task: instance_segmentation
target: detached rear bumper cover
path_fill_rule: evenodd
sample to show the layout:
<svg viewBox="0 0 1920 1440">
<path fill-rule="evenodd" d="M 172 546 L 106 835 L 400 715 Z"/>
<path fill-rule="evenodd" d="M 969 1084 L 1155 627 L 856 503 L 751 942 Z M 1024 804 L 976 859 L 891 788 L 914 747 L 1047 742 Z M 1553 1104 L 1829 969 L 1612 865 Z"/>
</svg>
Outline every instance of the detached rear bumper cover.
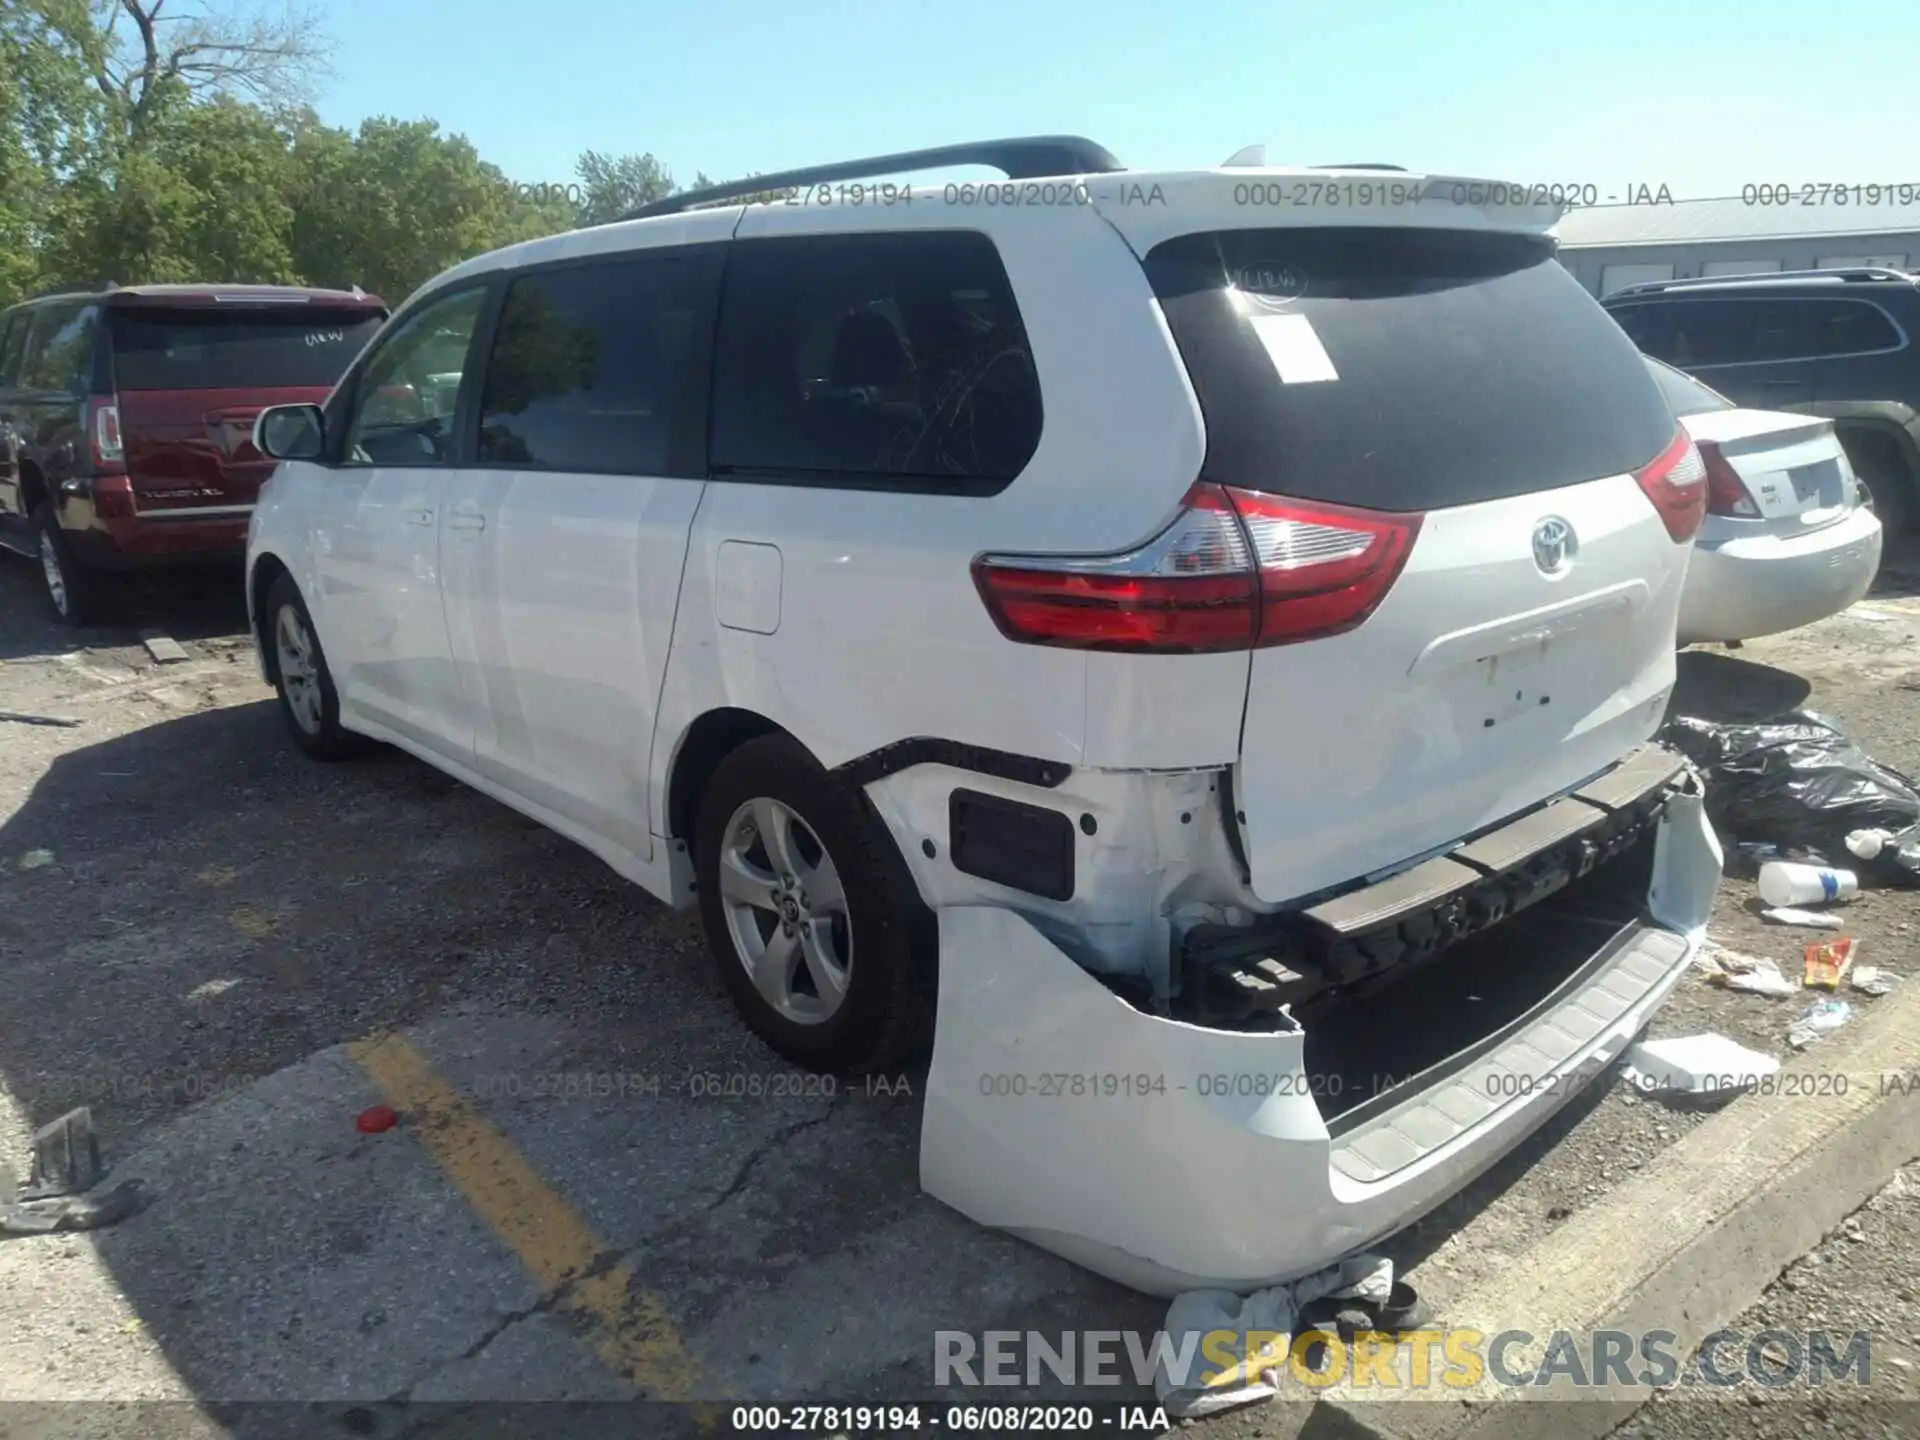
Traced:
<svg viewBox="0 0 1920 1440">
<path fill-rule="evenodd" d="M 1646 917 L 1517 1030 L 1450 1078 L 1428 1085 L 1335 1138 L 1322 1119 L 1304 1068 L 1304 1032 L 1258 1034 L 1212 1029 L 1143 1013 L 1111 993 L 1012 911 L 987 907 L 946 908 L 939 915 L 942 960 L 937 1028 L 921 1140 L 922 1187 L 978 1222 L 1012 1232 L 1122 1283 L 1161 1296 L 1199 1287 L 1249 1290 L 1293 1279 L 1404 1227 L 1487 1168 L 1577 1093 L 1577 1081 L 1610 1065 L 1666 998 L 1702 941 L 1722 860 L 1697 792 L 1673 795 L 1659 824 Z M 1487 1083 L 1486 1067 L 1534 1084 Z"/>
</svg>

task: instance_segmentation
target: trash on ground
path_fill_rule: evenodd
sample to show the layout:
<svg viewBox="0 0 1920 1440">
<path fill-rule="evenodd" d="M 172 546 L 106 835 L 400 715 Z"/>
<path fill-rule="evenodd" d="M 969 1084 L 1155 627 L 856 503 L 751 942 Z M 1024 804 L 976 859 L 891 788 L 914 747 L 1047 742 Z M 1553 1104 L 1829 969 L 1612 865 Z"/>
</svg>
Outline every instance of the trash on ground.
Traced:
<svg viewBox="0 0 1920 1440">
<path fill-rule="evenodd" d="M 31 1173 L 18 1198 L 28 1201 L 82 1193 L 96 1186 L 105 1173 L 89 1106 L 74 1109 L 41 1129 L 34 1135 Z"/>
<path fill-rule="evenodd" d="M 1867 880 L 1920 886 L 1920 796 L 1906 776 L 1867 757 L 1837 727 L 1814 712 L 1798 710 L 1767 723 L 1725 725 L 1691 717 L 1675 717 L 1661 735 L 1705 771 L 1707 815 L 1722 838 L 1746 856 L 1748 844 L 1775 844 L 1783 853 L 1797 851 L 1829 862 L 1847 855 L 1846 836 L 1868 829 L 1889 831 L 1890 837 L 1870 860 L 1862 857 Z"/>
<path fill-rule="evenodd" d="M 103 1194 L 91 1193 L 106 1175 L 89 1107 L 79 1107 L 39 1130 L 34 1136 L 31 1174 L 19 1188 L 17 1201 L 0 1201 L 0 1235 L 30 1235 L 101 1228 L 118 1222 L 142 1209 L 143 1199 L 137 1180 L 124 1182 Z"/>
<path fill-rule="evenodd" d="M 138 1181 L 126 1181 L 102 1195 L 62 1195 L 39 1200 L 24 1200 L 11 1205 L 0 1205 L 0 1234 L 30 1235 L 103 1228 L 119 1222 L 143 1209 L 143 1198 Z"/>
<path fill-rule="evenodd" d="M 1848 851 L 1857 858 L 1867 860 L 1875 859 L 1886 845 L 1895 838 L 1893 832 L 1882 829 L 1864 829 L 1851 832 L 1845 838 L 1844 843 Z"/>
<path fill-rule="evenodd" d="M 1901 977 L 1880 967 L 1860 966 L 1852 969 L 1847 978 L 1853 988 L 1870 996 L 1879 997 L 1886 995 L 1899 983 Z"/>
<path fill-rule="evenodd" d="M 1712 952 L 1709 982 L 1725 988 L 1779 998 L 1784 998 L 1799 993 L 1800 988 L 1782 972 L 1775 960 L 1723 949 Z"/>
<path fill-rule="evenodd" d="M 1857 953 L 1857 943 L 1853 937 L 1841 937 L 1833 940 L 1811 943 L 1805 947 L 1803 983 L 1806 987 L 1837 990 L 1852 964 Z"/>
<path fill-rule="evenodd" d="M 1855 871 L 1781 861 L 1772 861 L 1762 866 L 1758 879 L 1759 894 L 1771 906 L 1790 906 L 1808 903 L 1825 903 L 1852 898 L 1858 892 L 1858 878 Z"/>
<path fill-rule="evenodd" d="M 1786 907 L 1775 907 L 1761 910 L 1762 917 L 1775 923 L 1806 928 L 1839 929 L 1844 928 L 1845 920 L 1839 915 Z"/>
<path fill-rule="evenodd" d="M 51 727 L 74 728 L 83 724 L 82 720 L 32 713 L 0 710 L 0 722 Z"/>
<path fill-rule="evenodd" d="M 1704 1034 L 1648 1041 L 1633 1046 L 1626 1054 L 1626 1077 L 1642 1092 L 1665 1091 L 1699 1095 L 1750 1089 L 1779 1070 L 1779 1062 L 1772 1057 L 1750 1049 L 1723 1035 Z"/>
<path fill-rule="evenodd" d="M 54 853 L 48 849 L 33 849 L 26 852 L 19 861 L 18 868 L 23 871 L 34 870 L 51 866 L 54 862 Z"/>
<path fill-rule="evenodd" d="M 1223 1290 L 1198 1290 L 1181 1293 L 1170 1304 L 1165 1327 L 1169 1344 L 1158 1348 L 1154 1385 L 1159 1403 L 1177 1420 L 1208 1415 L 1277 1396 L 1288 1368 L 1292 1337 L 1306 1308 L 1323 1301 L 1348 1302 L 1385 1328 L 1390 1316 L 1425 1315 L 1410 1286 L 1394 1284 L 1392 1260 L 1362 1253 L 1294 1282 L 1242 1295 Z M 1229 1331 L 1239 1335 L 1239 1363 L 1203 1382 L 1200 1373 L 1218 1368 L 1212 1363 L 1194 1365 L 1186 1375 L 1175 1376 L 1166 1368 L 1170 1354 L 1184 1353 L 1198 1358 L 1199 1345 L 1211 1332 Z M 1260 1333 L 1263 1342 L 1248 1355 L 1249 1335 Z M 1399 1328 L 1418 1328 L 1401 1319 Z M 1330 1314 L 1347 1307 L 1336 1304 Z"/>
<path fill-rule="evenodd" d="M 371 1134 L 382 1133 L 392 1129 L 398 1122 L 398 1114 L 391 1106 L 377 1105 L 360 1112 L 356 1119 L 356 1128 L 360 1133 Z"/>
<path fill-rule="evenodd" d="M 1843 1026 L 1851 1018 L 1852 1008 L 1845 1000 L 1825 999 L 1815 1003 L 1793 1024 L 1788 1033 L 1788 1042 L 1794 1049 L 1803 1049 L 1821 1036 Z"/>
</svg>

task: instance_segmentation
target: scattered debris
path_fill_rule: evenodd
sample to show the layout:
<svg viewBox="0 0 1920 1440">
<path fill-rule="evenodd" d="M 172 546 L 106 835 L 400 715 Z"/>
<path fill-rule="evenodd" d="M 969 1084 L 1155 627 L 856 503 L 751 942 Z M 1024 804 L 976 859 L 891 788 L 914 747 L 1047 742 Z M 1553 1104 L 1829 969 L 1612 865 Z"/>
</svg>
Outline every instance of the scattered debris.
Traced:
<svg viewBox="0 0 1920 1440">
<path fill-rule="evenodd" d="M 1905 776 L 1870 759 L 1833 724 L 1812 711 L 1796 710 L 1767 723 L 1725 725 L 1691 717 L 1677 717 L 1664 728 L 1661 736 L 1706 772 L 1708 816 L 1723 838 L 1745 851 L 1747 844 L 1771 844 L 1783 853 L 1796 850 L 1827 863 L 1847 854 L 1846 836 L 1868 829 L 1888 831 L 1890 837 L 1869 863 L 1868 878 L 1891 884 L 1920 885 L 1920 796 Z"/>
<path fill-rule="evenodd" d="M 79 727 L 85 722 L 76 719 L 12 711 L 0 710 L 0 722 L 5 722 L 39 726 L 71 728 Z"/>
<path fill-rule="evenodd" d="M 1852 1008 L 1846 1001 L 1837 999 L 1824 999 L 1813 1004 L 1788 1031 L 1788 1042 L 1796 1050 L 1803 1049 L 1818 1039 L 1820 1035 L 1836 1030 L 1848 1022 L 1852 1014 Z"/>
<path fill-rule="evenodd" d="M 1307 1315 L 1324 1313 L 1327 1331 L 1336 1329 L 1341 1312 L 1352 1309 L 1355 1321 L 1371 1329 L 1419 1328 L 1428 1322 L 1424 1307 L 1407 1284 L 1394 1284 L 1392 1260 L 1361 1253 L 1305 1278 L 1242 1296 L 1220 1290 L 1184 1291 L 1171 1302 L 1164 1328 L 1171 1344 L 1157 1350 L 1155 1388 L 1159 1402 L 1175 1418 L 1198 1418 L 1277 1395 L 1289 1366 L 1291 1338 Z M 1179 1353 L 1187 1336 L 1195 1340 L 1224 1330 L 1239 1336 L 1239 1363 L 1206 1384 L 1196 1376 L 1175 1378 L 1166 1368 L 1169 1351 Z"/>
<path fill-rule="evenodd" d="M 1785 907 L 1776 907 L 1761 910 L 1762 917 L 1775 923 L 1806 928 L 1839 929 L 1844 928 L 1845 920 L 1839 915 Z"/>
<path fill-rule="evenodd" d="M 103 1228 L 120 1222 L 143 1208 L 144 1200 L 138 1181 L 126 1181 L 102 1195 L 68 1195 L 39 1200 L 24 1200 L 10 1206 L 0 1207 L 0 1234 L 32 1235 Z"/>
<path fill-rule="evenodd" d="M 153 660 L 163 665 L 187 661 L 191 658 L 188 652 L 177 642 L 162 631 L 149 629 L 140 632 L 140 637 Z"/>
<path fill-rule="evenodd" d="M 372 1134 L 383 1133 L 395 1127 L 398 1122 L 398 1114 L 392 1107 L 385 1105 L 376 1105 L 361 1112 L 356 1119 L 356 1129 L 362 1134 Z"/>
<path fill-rule="evenodd" d="M 24 872 L 48 867 L 54 864 L 55 858 L 52 850 L 40 848 L 27 851 L 19 861 L 18 868 Z"/>
<path fill-rule="evenodd" d="M 1894 833 L 1883 829 L 1865 829 L 1849 832 L 1844 841 L 1847 850 L 1857 858 L 1867 860 L 1875 859 L 1884 847 L 1895 838 Z"/>
<path fill-rule="evenodd" d="M 1717 1033 L 1646 1041 L 1636 1045 L 1626 1053 L 1627 1079 L 1642 1091 L 1706 1095 L 1750 1089 L 1779 1070 L 1779 1062 L 1772 1057 L 1750 1049 Z"/>
<path fill-rule="evenodd" d="M 1902 977 L 1879 967 L 1862 966 L 1853 969 L 1847 978 L 1853 988 L 1875 998 L 1889 994 Z"/>
<path fill-rule="evenodd" d="M 1856 941 L 1850 937 L 1842 937 L 1835 940 L 1811 943 L 1805 947 L 1803 983 L 1806 987 L 1836 990 L 1852 965 L 1857 949 Z"/>
<path fill-rule="evenodd" d="M 83 1192 L 95 1186 L 105 1173 L 89 1106 L 74 1109 L 35 1133 L 30 1177 L 20 1191 L 21 1200 L 34 1200 Z"/>
<path fill-rule="evenodd" d="M 1762 898 L 1771 906 L 1777 907 L 1813 903 L 1825 903 L 1852 898 L 1858 892 L 1858 878 L 1855 871 L 1781 861 L 1771 861 L 1762 866 L 1758 879 L 1758 887 Z"/>
<path fill-rule="evenodd" d="M 28 1235 L 100 1228 L 120 1222 L 143 1207 L 138 1181 L 124 1182 L 102 1196 L 90 1193 L 106 1175 L 89 1107 L 79 1107 L 39 1130 L 34 1137 L 31 1175 L 20 1188 L 17 1202 L 0 1205 L 0 1234 Z"/>
<path fill-rule="evenodd" d="M 1798 993 L 1799 987 L 1786 977 L 1774 960 L 1723 949 L 1715 949 L 1709 956 L 1709 983 L 1730 989 L 1778 998 L 1784 998 Z"/>
</svg>

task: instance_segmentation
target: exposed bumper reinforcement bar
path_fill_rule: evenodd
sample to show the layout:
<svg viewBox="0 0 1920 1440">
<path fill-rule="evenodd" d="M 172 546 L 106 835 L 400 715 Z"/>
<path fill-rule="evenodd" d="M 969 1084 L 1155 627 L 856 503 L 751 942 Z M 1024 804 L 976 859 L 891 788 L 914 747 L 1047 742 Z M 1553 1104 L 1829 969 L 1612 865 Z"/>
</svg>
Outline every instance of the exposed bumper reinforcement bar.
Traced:
<svg viewBox="0 0 1920 1440">
<path fill-rule="evenodd" d="M 1178 964 L 1184 1005 L 1204 1023 L 1269 1011 L 1323 989 L 1356 984 L 1409 961 L 1424 959 L 1533 905 L 1640 843 L 1658 823 L 1674 781 L 1687 770 L 1683 755 L 1650 743 L 1569 795 L 1545 804 L 1474 838 L 1462 847 L 1370 884 L 1362 884 L 1304 909 L 1277 914 L 1248 927 L 1198 926 L 1185 935 Z"/>
</svg>

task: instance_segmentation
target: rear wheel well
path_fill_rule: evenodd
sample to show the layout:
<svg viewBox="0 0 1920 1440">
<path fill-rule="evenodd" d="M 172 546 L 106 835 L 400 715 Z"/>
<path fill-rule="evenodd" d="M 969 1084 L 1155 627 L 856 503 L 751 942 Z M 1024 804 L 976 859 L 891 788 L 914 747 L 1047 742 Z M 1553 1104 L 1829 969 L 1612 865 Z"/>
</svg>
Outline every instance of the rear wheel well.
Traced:
<svg viewBox="0 0 1920 1440">
<path fill-rule="evenodd" d="M 275 653 L 269 641 L 265 611 L 266 597 L 271 586 L 282 576 L 291 574 L 286 565 L 275 556 L 268 554 L 262 556 L 256 562 L 248 582 L 251 611 L 256 638 L 270 678 L 278 679 L 274 673 Z"/>
<path fill-rule="evenodd" d="M 27 515 L 32 515 L 40 503 L 49 499 L 49 494 L 39 469 L 31 461 L 21 460 L 19 464 L 19 479 L 22 508 Z"/>
<path fill-rule="evenodd" d="M 730 753 L 749 741 L 765 735 L 784 733 L 777 724 L 749 710 L 727 707 L 702 714 L 689 729 L 680 746 L 669 781 L 667 815 L 669 835 L 690 841 L 701 799 L 714 773 Z"/>
<path fill-rule="evenodd" d="M 1920 497 L 1920 460 L 1902 433 L 1887 424 L 1836 422 L 1835 431 L 1855 471 L 1877 491 L 1891 482 L 1898 486 L 1900 504 L 1892 507 L 1893 513 L 1882 519 L 1895 522 L 1890 529 L 1910 518 Z M 1881 509 L 1890 508 L 1877 499 Z"/>
</svg>

